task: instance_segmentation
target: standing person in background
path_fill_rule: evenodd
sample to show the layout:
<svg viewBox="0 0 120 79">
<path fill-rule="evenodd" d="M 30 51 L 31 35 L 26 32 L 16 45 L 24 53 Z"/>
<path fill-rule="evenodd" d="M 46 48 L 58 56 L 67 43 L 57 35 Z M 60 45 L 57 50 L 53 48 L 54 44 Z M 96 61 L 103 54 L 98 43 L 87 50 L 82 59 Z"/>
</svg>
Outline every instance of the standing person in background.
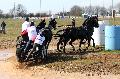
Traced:
<svg viewBox="0 0 120 79">
<path fill-rule="evenodd" d="M 6 34 L 5 29 L 6 31 L 5 26 L 6 28 L 6 23 L 3 21 L 1 25 L 2 31 L 5 35 Z"/>
<path fill-rule="evenodd" d="M 72 18 L 72 27 L 75 27 L 75 20 L 76 19 Z"/>
<path fill-rule="evenodd" d="M 28 40 L 28 35 L 27 28 L 30 27 L 30 24 L 28 16 L 25 21 L 22 25 L 22 30 L 21 35 L 23 39 L 23 41 L 27 42 L 29 39 Z"/>
</svg>

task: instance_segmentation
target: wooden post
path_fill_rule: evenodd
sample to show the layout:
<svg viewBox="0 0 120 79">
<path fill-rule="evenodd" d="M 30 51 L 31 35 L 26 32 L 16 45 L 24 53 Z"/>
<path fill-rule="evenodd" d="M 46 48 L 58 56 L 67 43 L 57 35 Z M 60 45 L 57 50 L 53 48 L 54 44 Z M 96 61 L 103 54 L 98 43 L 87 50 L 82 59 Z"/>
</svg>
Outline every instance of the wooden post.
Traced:
<svg viewBox="0 0 120 79">
<path fill-rule="evenodd" d="M 112 16 L 114 24 L 115 26 L 115 15 L 116 11 L 114 10 L 112 10 Z"/>
</svg>

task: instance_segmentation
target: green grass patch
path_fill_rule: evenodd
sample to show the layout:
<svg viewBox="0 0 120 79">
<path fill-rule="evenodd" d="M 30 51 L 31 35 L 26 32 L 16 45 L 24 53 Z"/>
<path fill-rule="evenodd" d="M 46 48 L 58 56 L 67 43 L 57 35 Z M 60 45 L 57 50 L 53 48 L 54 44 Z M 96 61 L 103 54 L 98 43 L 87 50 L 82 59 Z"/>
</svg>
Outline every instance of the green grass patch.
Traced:
<svg viewBox="0 0 120 79">
<path fill-rule="evenodd" d="M 101 54 L 120 54 L 120 50 L 104 50 L 102 51 L 98 52 Z"/>
<path fill-rule="evenodd" d="M 6 33 L 8 34 L 0 34 L 0 40 L 6 40 L 10 39 L 11 40 L 15 40 L 18 35 L 20 35 L 21 29 L 22 26 L 21 26 L 24 21 L 25 20 L 13 19 L 0 19 L 0 23 L 4 20 L 5 21 L 7 25 L 6 28 Z M 63 19 L 56 19 L 57 22 L 57 26 L 61 26 L 61 25 L 65 26 L 66 25 L 70 25 L 71 23 L 71 19 L 67 18 Z M 77 27 L 81 26 L 84 21 L 85 20 L 81 18 L 77 18 L 75 19 L 76 21 L 76 25 Z M 120 18 L 116 18 L 115 24 L 118 25 L 120 25 Z M 57 30 L 53 30 L 53 33 L 57 33 L 55 32 L 64 28 L 66 27 L 57 27 Z M 112 17 L 111 19 L 109 19 L 110 24 L 114 24 Z M 37 24 L 41 21 L 39 20 L 34 20 L 36 25 L 39 25 Z M 47 25 L 48 25 L 49 21 L 50 20 L 46 20 Z M 102 20 L 101 18 L 100 20 Z"/>
</svg>

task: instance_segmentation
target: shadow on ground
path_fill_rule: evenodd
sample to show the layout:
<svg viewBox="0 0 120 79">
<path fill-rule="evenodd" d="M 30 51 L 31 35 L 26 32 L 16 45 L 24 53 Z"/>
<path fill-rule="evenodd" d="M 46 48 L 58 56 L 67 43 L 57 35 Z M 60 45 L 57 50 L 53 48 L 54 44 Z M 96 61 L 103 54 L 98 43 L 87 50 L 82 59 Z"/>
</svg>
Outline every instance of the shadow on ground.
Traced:
<svg viewBox="0 0 120 79">
<path fill-rule="evenodd" d="M 48 55 L 47 59 L 38 63 L 39 62 L 36 63 L 32 63 L 34 62 L 27 64 L 28 66 L 29 67 L 43 65 L 51 64 L 57 62 L 61 62 L 74 61 L 80 59 L 81 59 L 81 60 L 86 58 L 84 57 L 90 53 L 94 53 L 102 51 L 100 50 L 93 50 L 95 51 L 91 50 L 87 50 L 79 51 L 80 50 L 73 51 L 69 49 L 68 50 L 67 48 L 66 53 L 56 51 L 50 50 Z"/>
</svg>

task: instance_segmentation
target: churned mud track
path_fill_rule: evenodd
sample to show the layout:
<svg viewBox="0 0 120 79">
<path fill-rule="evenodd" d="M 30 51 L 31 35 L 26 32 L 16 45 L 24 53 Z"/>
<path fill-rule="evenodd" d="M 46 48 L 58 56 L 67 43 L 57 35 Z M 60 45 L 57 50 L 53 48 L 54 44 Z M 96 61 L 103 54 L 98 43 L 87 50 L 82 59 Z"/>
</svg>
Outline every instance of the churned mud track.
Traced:
<svg viewBox="0 0 120 79">
<path fill-rule="evenodd" d="M 51 52 L 49 57 L 44 66 L 48 68 L 50 68 L 58 71 L 71 72 L 69 73 L 74 72 L 87 73 L 85 72 L 95 73 L 99 75 L 104 74 L 102 75 L 113 74 L 120 74 L 120 54 L 106 54 L 92 53 L 88 53 L 81 55 L 80 54 L 78 51 L 72 53 L 71 51 L 69 54 L 69 50 L 66 54 L 56 53 L 56 54 Z"/>
<path fill-rule="evenodd" d="M 71 52 L 67 50 L 67 53 L 65 54 L 54 51 L 50 50 L 52 51 L 49 51 L 49 56 L 46 62 L 42 63 L 39 63 L 26 66 L 17 62 L 15 56 L 15 52 L 12 57 L 0 61 L 0 79 L 120 79 L 120 54 L 107 54 L 89 53 L 84 53 L 81 55 L 78 51 L 72 52 Z"/>
</svg>

